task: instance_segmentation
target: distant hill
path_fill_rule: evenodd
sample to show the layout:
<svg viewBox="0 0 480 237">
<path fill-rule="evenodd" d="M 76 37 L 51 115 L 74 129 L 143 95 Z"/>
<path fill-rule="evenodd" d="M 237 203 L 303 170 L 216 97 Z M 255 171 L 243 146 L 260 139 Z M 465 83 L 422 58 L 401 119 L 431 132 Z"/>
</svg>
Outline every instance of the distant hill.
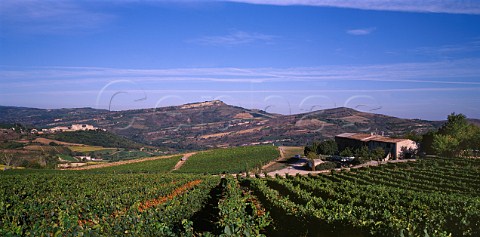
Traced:
<svg viewBox="0 0 480 237">
<path fill-rule="evenodd" d="M 303 114 L 291 115 L 272 114 L 261 110 L 254 110 L 225 104 L 221 100 L 210 101 L 158 108 L 118 111 L 111 111 L 88 108 L 70 109 L 50 109 L 52 110 L 0 106 L 0 123 L 18 123 L 43 128 L 58 126 L 68 126 L 75 123 L 90 124 L 141 143 L 180 150 L 202 149 L 202 148 L 260 144 L 273 142 L 286 145 L 302 145 L 313 140 L 330 138 L 337 134 L 345 132 L 382 133 L 388 136 L 399 136 L 410 131 L 423 132 L 438 128 L 444 122 L 413 119 L 404 119 L 378 114 L 363 112 L 344 107 L 317 111 Z"/>
<path fill-rule="evenodd" d="M 470 123 L 480 127 L 480 119 L 467 119 Z"/>
<path fill-rule="evenodd" d="M 90 108 L 80 108 L 58 109 L 41 109 L 21 107 L 5 106 L 0 106 L 0 123 L 18 123 L 26 125 L 31 125 L 39 127 L 46 127 L 51 126 L 48 124 L 54 124 L 56 119 L 59 119 L 67 121 L 73 121 L 90 120 L 98 114 L 109 112 L 106 110 L 102 110 Z"/>
</svg>

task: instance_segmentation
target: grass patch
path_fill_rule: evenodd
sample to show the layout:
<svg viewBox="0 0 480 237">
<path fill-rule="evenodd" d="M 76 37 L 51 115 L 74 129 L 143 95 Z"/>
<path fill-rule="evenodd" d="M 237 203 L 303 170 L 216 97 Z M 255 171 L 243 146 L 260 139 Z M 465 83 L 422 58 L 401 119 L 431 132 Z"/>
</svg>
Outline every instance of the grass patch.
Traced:
<svg viewBox="0 0 480 237">
<path fill-rule="evenodd" d="M 131 151 L 130 151 L 120 150 L 122 151 L 110 152 L 103 152 L 101 156 L 103 159 L 112 161 L 127 160 L 154 156 L 157 153 L 152 154 L 142 151 L 135 150 Z"/>
<path fill-rule="evenodd" d="M 105 163 L 107 162 L 97 161 L 90 161 L 85 163 L 88 165 L 96 165 Z"/>
<path fill-rule="evenodd" d="M 25 169 L 25 167 L 14 167 L 10 166 L 0 165 L 0 170 L 4 170 L 5 168 L 8 169 Z"/>
<path fill-rule="evenodd" d="M 266 163 L 279 157 L 279 152 L 276 147 L 270 146 L 247 146 L 243 147 L 238 147 L 223 149 L 218 149 L 201 152 L 191 156 L 183 166 L 176 172 L 187 173 L 204 173 L 217 174 L 225 172 L 228 173 L 237 173 L 258 169 Z"/>
<path fill-rule="evenodd" d="M 284 157 L 288 159 L 289 158 L 294 157 L 296 155 L 302 155 L 303 157 L 304 151 L 304 147 L 290 146 L 284 146 L 283 149 L 284 153 Z"/>
<path fill-rule="evenodd" d="M 75 152 L 86 152 L 101 151 L 112 150 L 116 150 L 116 148 L 107 148 L 99 146 L 68 146 L 69 149 Z"/>
<path fill-rule="evenodd" d="M 71 156 L 64 154 L 58 154 L 58 157 L 63 160 L 68 161 L 74 162 L 78 162 L 79 161 L 75 158 Z"/>
</svg>

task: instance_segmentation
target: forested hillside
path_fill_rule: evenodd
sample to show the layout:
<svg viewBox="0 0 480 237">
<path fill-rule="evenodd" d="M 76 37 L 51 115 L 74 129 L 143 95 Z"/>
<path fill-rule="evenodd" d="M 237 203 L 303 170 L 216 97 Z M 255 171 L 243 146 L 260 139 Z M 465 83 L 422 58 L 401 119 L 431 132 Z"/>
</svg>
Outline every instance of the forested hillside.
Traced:
<svg viewBox="0 0 480 237">
<path fill-rule="evenodd" d="M 108 147 L 119 148 L 130 148 L 134 149 L 136 148 L 140 148 L 144 145 L 130 140 L 126 138 L 109 132 L 97 130 L 98 131 L 84 131 L 66 132 L 50 134 L 46 136 L 52 139 L 66 142 L 82 144 L 96 146 Z"/>
</svg>

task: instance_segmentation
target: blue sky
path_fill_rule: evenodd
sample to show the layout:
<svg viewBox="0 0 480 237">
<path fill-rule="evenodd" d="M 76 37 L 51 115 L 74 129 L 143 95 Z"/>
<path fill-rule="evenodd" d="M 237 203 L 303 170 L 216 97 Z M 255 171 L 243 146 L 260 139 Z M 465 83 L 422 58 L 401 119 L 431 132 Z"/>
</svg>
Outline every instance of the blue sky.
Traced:
<svg viewBox="0 0 480 237">
<path fill-rule="evenodd" d="M 308 0 L 168 1 L 28 1 L 5 0 L 0 3 L 0 105 L 7 105 L 46 108 L 81 107 L 103 108 L 115 110 L 164 106 L 216 99 L 238 106 L 261 109 L 274 113 L 291 114 L 342 106 L 400 117 L 440 120 L 452 112 L 463 113 L 469 117 L 480 118 L 480 1 L 430 0 L 426 1 L 400 0 L 382 1 Z"/>
</svg>

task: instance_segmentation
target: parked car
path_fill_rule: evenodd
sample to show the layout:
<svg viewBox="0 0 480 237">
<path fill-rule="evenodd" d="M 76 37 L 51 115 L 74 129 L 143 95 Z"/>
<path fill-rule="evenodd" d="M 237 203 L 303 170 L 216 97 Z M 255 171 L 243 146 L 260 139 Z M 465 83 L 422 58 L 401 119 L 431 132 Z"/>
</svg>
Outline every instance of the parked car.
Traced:
<svg viewBox="0 0 480 237">
<path fill-rule="evenodd" d="M 352 156 L 353 157 L 344 157 L 336 155 L 332 156 L 331 156 L 326 159 L 330 161 L 343 162 L 350 162 L 354 160 L 356 158 Z"/>
</svg>

